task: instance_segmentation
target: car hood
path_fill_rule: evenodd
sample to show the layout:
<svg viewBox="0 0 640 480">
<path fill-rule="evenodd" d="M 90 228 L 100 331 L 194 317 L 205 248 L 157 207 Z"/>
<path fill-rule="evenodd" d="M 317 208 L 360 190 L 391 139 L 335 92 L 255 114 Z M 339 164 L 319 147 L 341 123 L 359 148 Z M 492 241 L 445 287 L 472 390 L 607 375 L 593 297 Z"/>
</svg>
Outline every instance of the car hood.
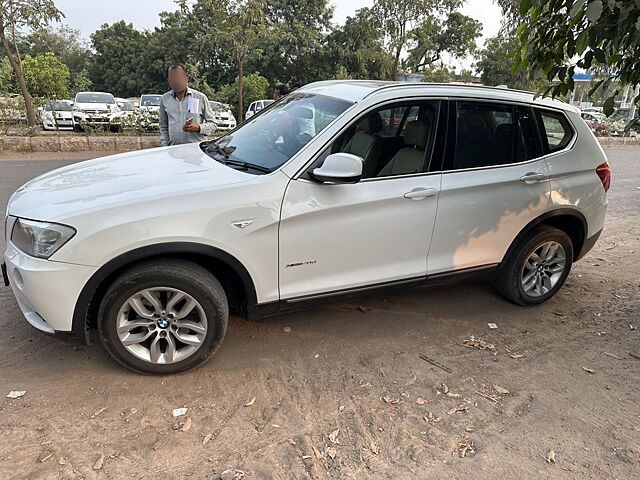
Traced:
<svg viewBox="0 0 640 480">
<path fill-rule="evenodd" d="M 208 191 L 228 185 L 252 180 L 255 176 L 223 165 L 202 152 L 198 143 L 169 147 L 165 147 L 126 153 L 89 160 L 51 171 L 30 181 L 18 189 L 9 200 L 7 211 L 9 215 L 38 220 L 52 221 L 61 220 L 92 211 L 107 209 L 118 205 L 151 202 L 196 192 Z"/>
</svg>

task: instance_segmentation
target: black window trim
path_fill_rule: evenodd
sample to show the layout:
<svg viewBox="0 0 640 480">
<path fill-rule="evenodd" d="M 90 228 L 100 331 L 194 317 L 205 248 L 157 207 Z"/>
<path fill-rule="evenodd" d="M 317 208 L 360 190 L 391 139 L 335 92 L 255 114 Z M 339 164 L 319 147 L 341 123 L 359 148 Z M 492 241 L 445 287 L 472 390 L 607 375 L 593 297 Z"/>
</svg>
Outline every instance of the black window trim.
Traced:
<svg viewBox="0 0 640 480">
<path fill-rule="evenodd" d="M 577 130 L 564 110 L 560 109 L 523 101 L 502 99 L 495 99 L 483 97 L 457 97 L 449 97 L 449 126 L 448 130 L 455 132 L 456 124 L 456 105 L 458 101 L 465 101 L 489 103 L 496 103 L 520 106 L 530 107 L 535 115 L 535 109 L 545 110 L 564 115 L 572 131 L 572 138 L 569 142 L 566 147 L 555 152 L 546 152 L 544 146 L 542 139 L 542 134 L 537 118 L 535 122 L 538 132 L 542 155 L 538 157 L 521 162 L 500 165 L 476 167 L 454 170 L 445 168 L 453 165 L 453 155 L 455 151 L 455 147 L 456 135 L 448 135 L 442 174 L 452 174 L 472 171 L 519 166 L 538 161 L 557 155 L 565 153 L 574 147 L 578 137 Z"/>
<path fill-rule="evenodd" d="M 347 124 L 321 146 L 301 168 L 292 176 L 292 180 L 313 183 L 317 183 L 312 180 L 304 177 L 308 170 L 318 159 L 325 151 L 328 147 L 357 122 L 373 111 L 379 109 L 384 106 L 404 103 L 434 101 L 440 101 L 441 103 L 436 131 L 436 137 L 442 127 L 444 131 L 444 137 L 440 159 L 440 169 L 432 171 L 381 177 L 374 177 L 360 180 L 358 183 L 423 176 L 436 175 L 442 174 L 442 168 L 445 154 L 447 150 L 446 145 L 446 139 L 448 136 L 448 114 L 447 109 L 450 99 L 446 96 L 439 96 L 421 95 L 419 96 L 388 99 L 382 100 L 377 103 L 372 105 L 352 118 L 348 120 Z M 432 154 L 430 161 L 433 162 L 435 158 L 436 147 L 436 143 L 434 143 Z M 430 164 L 426 170 L 430 170 Z M 349 109 L 342 113 L 346 114 Z"/>
</svg>

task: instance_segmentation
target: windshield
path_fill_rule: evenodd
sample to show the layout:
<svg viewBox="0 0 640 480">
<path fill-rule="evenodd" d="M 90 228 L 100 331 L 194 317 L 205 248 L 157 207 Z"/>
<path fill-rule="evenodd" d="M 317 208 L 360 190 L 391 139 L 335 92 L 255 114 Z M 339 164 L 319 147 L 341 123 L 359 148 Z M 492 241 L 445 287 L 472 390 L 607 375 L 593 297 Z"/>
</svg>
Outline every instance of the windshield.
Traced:
<svg viewBox="0 0 640 480">
<path fill-rule="evenodd" d="M 332 121 L 349 107 L 352 103 L 334 98 L 318 95 L 297 93 L 291 94 L 251 118 L 235 131 L 222 137 L 216 142 L 227 155 L 228 160 L 250 163 L 273 171 L 285 163 L 305 145 L 328 126 Z M 220 152 L 211 154 L 220 160 Z"/>
<path fill-rule="evenodd" d="M 145 107 L 154 106 L 159 106 L 160 104 L 161 95 L 143 95 L 141 98 L 141 106 Z"/>
<path fill-rule="evenodd" d="M 119 108 L 123 111 L 135 111 L 135 109 L 134 105 L 130 102 L 126 101 L 127 102 L 119 102 L 118 104 Z"/>
<path fill-rule="evenodd" d="M 47 111 L 72 111 L 72 104 L 68 102 L 62 102 L 52 103 L 50 102 L 46 104 L 45 109 Z"/>
<path fill-rule="evenodd" d="M 115 104 L 115 99 L 111 94 L 103 93 L 78 93 L 75 99 L 76 103 L 94 103 Z"/>
<path fill-rule="evenodd" d="M 210 107 L 211 107 L 213 111 L 221 110 L 223 107 L 221 103 L 214 101 L 209 101 Z"/>
</svg>

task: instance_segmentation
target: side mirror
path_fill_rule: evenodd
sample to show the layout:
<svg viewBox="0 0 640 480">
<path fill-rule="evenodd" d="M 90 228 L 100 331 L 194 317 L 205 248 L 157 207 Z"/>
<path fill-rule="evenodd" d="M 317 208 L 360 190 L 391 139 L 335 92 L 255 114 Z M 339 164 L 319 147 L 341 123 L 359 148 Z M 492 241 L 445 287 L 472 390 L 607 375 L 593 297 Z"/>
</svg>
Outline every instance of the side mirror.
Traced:
<svg viewBox="0 0 640 480">
<path fill-rule="evenodd" d="M 362 178 L 363 160 L 361 157 L 352 154 L 344 153 L 335 153 L 328 156 L 320 167 L 313 170 L 310 174 L 312 178 L 320 182 L 325 183 L 343 184 L 344 183 L 356 183 Z"/>
</svg>

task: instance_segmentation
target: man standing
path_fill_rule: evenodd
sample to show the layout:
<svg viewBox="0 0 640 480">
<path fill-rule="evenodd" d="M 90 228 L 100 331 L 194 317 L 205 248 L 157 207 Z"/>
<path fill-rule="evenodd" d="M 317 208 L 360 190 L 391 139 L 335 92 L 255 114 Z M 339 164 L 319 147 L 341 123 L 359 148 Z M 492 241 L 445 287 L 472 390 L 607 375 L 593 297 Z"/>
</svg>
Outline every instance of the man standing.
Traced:
<svg viewBox="0 0 640 480">
<path fill-rule="evenodd" d="M 180 64 L 173 64 L 168 69 L 168 82 L 171 90 L 163 95 L 160 100 L 159 117 L 160 138 L 162 146 L 176 145 L 203 141 L 217 130 L 214 121 L 214 115 L 207 98 L 204 94 L 188 87 L 189 79 L 185 67 Z"/>
</svg>

